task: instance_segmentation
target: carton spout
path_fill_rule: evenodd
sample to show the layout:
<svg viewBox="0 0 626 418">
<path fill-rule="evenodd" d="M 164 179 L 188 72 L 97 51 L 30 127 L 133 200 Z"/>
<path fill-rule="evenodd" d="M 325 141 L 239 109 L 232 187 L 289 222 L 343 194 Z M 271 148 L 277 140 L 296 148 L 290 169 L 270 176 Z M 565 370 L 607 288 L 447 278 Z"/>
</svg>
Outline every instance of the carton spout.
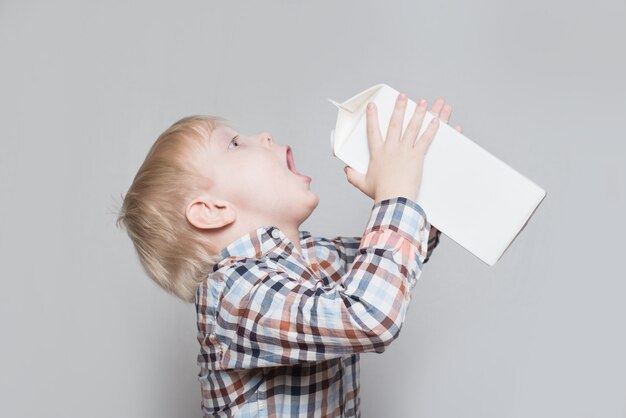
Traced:
<svg viewBox="0 0 626 418">
<path fill-rule="evenodd" d="M 353 110 L 348 108 L 341 104 L 331 99 L 328 99 L 329 103 L 330 102 L 338 108 L 351 113 L 353 112 Z"/>
</svg>

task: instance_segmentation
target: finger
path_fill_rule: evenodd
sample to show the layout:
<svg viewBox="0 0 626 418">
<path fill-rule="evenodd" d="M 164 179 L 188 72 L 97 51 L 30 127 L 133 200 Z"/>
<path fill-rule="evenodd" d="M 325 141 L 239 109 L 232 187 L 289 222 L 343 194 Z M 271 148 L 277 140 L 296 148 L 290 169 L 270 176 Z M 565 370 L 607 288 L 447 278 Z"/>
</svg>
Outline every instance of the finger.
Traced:
<svg viewBox="0 0 626 418">
<path fill-rule="evenodd" d="M 425 131 L 417 142 L 414 148 L 422 155 L 426 154 L 427 151 L 437 131 L 440 124 L 439 118 L 435 117 L 434 116 Z"/>
<path fill-rule="evenodd" d="M 408 100 L 407 94 L 400 93 L 397 98 L 395 106 L 390 121 L 385 142 L 390 143 L 397 144 L 400 140 L 400 136 L 402 129 L 404 117 L 406 111 L 406 107 Z"/>
<path fill-rule="evenodd" d="M 375 103 L 370 102 L 366 108 L 367 130 L 368 143 L 370 154 L 375 154 L 378 150 L 383 144 L 382 135 L 380 130 L 378 113 Z"/>
<path fill-rule="evenodd" d="M 445 101 L 443 97 L 438 97 L 434 102 L 432 107 L 430 111 L 433 115 L 439 116 L 440 113 L 445 103 Z"/>
<path fill-rule="evenodd" d="M 448 103 L 445 103 L 440 113 L 440 119 L 446 123 L 448 123 L 449 120 L 453 109 L 452 110 L 452 105 Z"/>
<path fill-rule="evenodd" d="M 365 177 L 362 173 L 358 172 L 349 166 L 345 166 L 344 171 L 346 175 L 347 181 L 352 185 L 356 187 L 361 191 L 366 192 L 365 187 L 366 183 L 365 181 Z"/>
<path fill-rule="evenodd" d="M 463 131 L 463 129 L 461 125 L 457 125 L 456 124 L 455 129 L 458 131 L 462 133 Z"/>
<path fill-rule="evenodd" d="M 412 116 L 407 126 L 402 138 L 402 143 L 410 146 L 414 145 L 417 135 L 419 132 L 423 122 L 427 107 L 427 103 L 425 99 L 422 99 L 417 102 L 416 106 Z"/>
</svg>

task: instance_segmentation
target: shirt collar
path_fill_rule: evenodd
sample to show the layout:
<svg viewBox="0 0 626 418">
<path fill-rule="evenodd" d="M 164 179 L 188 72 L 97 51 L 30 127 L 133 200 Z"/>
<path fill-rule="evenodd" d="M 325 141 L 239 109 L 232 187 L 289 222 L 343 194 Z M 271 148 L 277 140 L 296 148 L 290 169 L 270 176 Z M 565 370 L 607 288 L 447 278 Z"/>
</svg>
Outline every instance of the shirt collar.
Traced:
<svg viewBox="0 0 626 418">
<path fill-rule="evenodd" d="M 233 260 L 243 258 L 259 258 L 272 251 L 283 242 L 285 247 L 288 239 L 281 229 L 272 225 L 265 225 L 252 230 L 233 241 L 220 251 L 218 262 L 215 263 L 213 271 Z M 301 247 L 305 249 L 303 241 L 311 236 L 311 232 L 304 230 L 299 230 L 299 236 Z"/>
</svg>

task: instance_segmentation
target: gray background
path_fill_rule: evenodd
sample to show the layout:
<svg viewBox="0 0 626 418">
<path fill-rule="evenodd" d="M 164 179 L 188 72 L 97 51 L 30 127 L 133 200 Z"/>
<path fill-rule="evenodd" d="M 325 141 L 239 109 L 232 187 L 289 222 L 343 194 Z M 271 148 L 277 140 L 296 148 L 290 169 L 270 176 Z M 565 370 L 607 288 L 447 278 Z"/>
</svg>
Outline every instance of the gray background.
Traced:
<svg viewBox="0 0 626 418">
<path fill-rule="evenodd" d="M 128 236 L 114 225 L 116 209 L 151 144 L 163 130 L 183 115 L 202 113 L 226 116 L 244 133 L 270 130 L 277 142 L 292 145 L 299 170 L 314 177 L 311 186 L 322 202 L 302 227 L 320 236 L 361 235 L 372 202 L 346 182 L 342 163 L 330 154 L 329 137 L 337 112 L 327 99 L 343 100 L 380 81 L 431 103 L 439 95 L 455 106 L 451 122 L 463 124 L 467 136 L 543 187 L 549 193 L 526 227 L 494 268 L 490 268 L 445 236 L 420 278 L 401 336 L 385 354 L 362 356 L 362 404 L 365 417 L 626 417 L 626 353 L 623 251 L 626 176 L 624 139 L 626 7 L 624 1 L 455 1 L 447 2 L 318 1 L 314 2 L 62 2 L 0 1 L 0 197 L 2 288 L 0 295 L 0 417 L 191 417 L 200 415 L 195 310 L 163 292 L 143 274 Z"/>
</svg>

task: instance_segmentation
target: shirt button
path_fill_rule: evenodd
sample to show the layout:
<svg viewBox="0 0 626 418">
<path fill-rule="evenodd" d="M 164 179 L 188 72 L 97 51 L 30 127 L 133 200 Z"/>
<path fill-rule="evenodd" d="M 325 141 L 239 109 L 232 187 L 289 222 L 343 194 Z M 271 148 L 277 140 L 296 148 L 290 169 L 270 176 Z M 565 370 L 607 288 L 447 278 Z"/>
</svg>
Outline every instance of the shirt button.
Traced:
<svg viewBox="0 0 626 418">
<path fill-rule="evenodd" d="M 278 239 L 280 237 L 279 232 L 277 229 L 273 229 L 271 232 L 271 236 L 276 239 Z"/>
</svg>

